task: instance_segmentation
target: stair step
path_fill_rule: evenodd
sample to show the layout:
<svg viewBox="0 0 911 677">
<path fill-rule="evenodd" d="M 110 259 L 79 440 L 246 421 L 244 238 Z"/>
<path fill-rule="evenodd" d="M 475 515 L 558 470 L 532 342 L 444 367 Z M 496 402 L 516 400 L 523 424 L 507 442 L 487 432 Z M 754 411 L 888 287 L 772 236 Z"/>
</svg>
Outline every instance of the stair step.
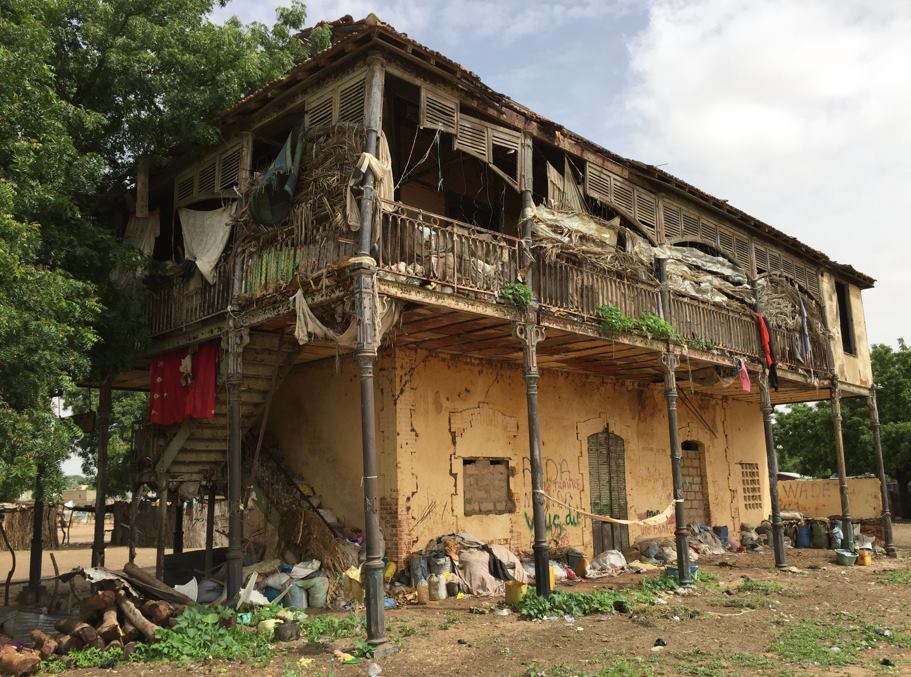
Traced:
<svg viewBox="0 0 911 677">
<path fill-rule="evenodd" d="M 225 461 L 227 457 L 226 452 L 222 451 L 208 451 L 190 450 L 184 449 L 176 456 L 175 463 L 217 464 Z"/>
<path fill-rule="evenodd" d="M 215 451 L 225 451 L 227 446 L 227 440 L 207 439 L 199 439 L 191 434 L 190 438 L 183 445 L 181 452 L 186 450 Z"/>
<path fill-rule="evenodd" d="M 227 423 L 226 418 L 222 425 L 214 425 L 210 423 L 202 424 L 198 423 L 194 426 L 189 439 L 221 440 L 226 441 L 228 436 Z"/>
</svg>

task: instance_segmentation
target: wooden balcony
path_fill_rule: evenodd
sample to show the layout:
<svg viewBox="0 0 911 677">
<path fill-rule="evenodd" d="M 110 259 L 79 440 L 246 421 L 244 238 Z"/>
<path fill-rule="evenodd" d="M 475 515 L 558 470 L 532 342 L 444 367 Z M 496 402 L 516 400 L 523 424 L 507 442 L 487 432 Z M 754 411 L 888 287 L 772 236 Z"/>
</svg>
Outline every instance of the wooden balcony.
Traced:
<svg viewBox="0 0 911 677">
<path fill-rule="evenodd" d="M 504 286 L 519 279 L 525 244 L 520 239 L 484 229 L 398 203 L 385 203 L 376 250 L 380 278 L 407 288 L 414 287 L 435 292 L 438 298 L 452 297 L 501 306 L 500 293 Z M 317 238 L 292 227 L 282 227 L 245 241 L 236 254 L 242 258 L 243 282 L 242 309 L 248 309 L 271 299 L 287 299 L 300 285 L 309 290 L 334 284 L 344 294 L 346 260 L 354 253 L 353 238 Z M 660 313 L 659 285 L 627 277 L 602 267 L 540 258 L 532 266 L 532 293 L 542 312 L 593 331 L 600 325 L 599 308 L 614 305 L 629 317 Z M 760 357 L 755 315 L 671 291 L 672 324 L 689 348 L 726 358 L 739 357 L 755 363 Z M 157 292 L 150 313 L 153 337 L 223 314 L 230 300 L 230 276 L 222 263 L 216 284 L 193 289 L 179 278 Z M 788 369 L 827 376 L 831 368 L 826 340 L 812 334 L 810 355 L 802 355 L 799 333 L 787 328 L 772 328 L 779 361 Z"/>
</svg>

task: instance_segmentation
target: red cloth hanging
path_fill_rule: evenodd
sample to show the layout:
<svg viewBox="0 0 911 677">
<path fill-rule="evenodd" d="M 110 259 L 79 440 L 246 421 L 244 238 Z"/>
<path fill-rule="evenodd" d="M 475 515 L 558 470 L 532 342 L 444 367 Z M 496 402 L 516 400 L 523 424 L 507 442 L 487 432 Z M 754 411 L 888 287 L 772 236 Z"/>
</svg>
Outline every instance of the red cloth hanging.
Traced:
<svg viewBox="0 0 911 677">
<path fill-rule="evenodd" d="M 168 425 L 181 422 L 191 417 L 197 419 L 208 420 L 214 417 L 216 397 L 216 381 L 219 350 L 218 340 L 200 345 L 193 353 L 186 349 L 182 349 L 153 358 L 150 370 L 150 402 L 149 419 L 152 424 Z M 180 365 L 189 353 L 191 360 L 191 379 L 189 385 L 183 385 L 183 375 L 180 370 Z"/>
<path fill-rule="evenodd" d="M 216 398 L 216 380 L 219 348 L 217 340 L 200 345 L 192 357 L 192 380 L 188 389 L 186 400 L 186 417 L 204 420 L 208 420 L 214 417 Z"/>
<path fill-rule="evenodd" d="M 761 346 L 763 353 L 762 357 L 767 367 L 771 367 L 773 364 L 773 358 L 771 354 L 770 341 L 770 334 L 765 319 L 757 312 L 756 316 L 760 331 L 761 339 Z"/>
<path fill-rule="evenodd" d="M 180 363 L 186 354 L 186 350 L 181 350 L 154 357 L 150 369 L 150 383 L 149 387 L 150 399 L 149 419 L 152 423 L 164 425 L 168 425 L 182 421 L 186 415 L 186 389 L 181 382 Z"/>
</svg>

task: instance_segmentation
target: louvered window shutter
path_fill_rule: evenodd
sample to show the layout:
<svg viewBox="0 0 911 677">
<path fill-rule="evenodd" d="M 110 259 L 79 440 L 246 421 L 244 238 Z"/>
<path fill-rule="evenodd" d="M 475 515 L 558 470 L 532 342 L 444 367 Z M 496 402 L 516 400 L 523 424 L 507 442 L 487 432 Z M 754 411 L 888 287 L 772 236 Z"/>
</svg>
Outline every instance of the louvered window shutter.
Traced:
<svg viewBox="0 0 911 677">
<path fill-rule="evenodd" d="M 670 241 L 682 237 L 681 213 L 679 207 L 672 204 L 664 203 L 663 208 L 664 232 L 666 240 Z"/>
<path fill-rule="evenodd" d="M 420 126 L 424 128 L 436 129 L 454 134 L 458 131 L 459 107 L 459 102 L 422 87 L 421 94 L 420 117 Z"/>
<path fill-rule="evenodd" d="M 609 172 L 587 161 L 586 165 L 585 188 L 586 193 L 596 198 L 607 202 L 611 202 L 611 176 Z"/>
<path fill-rule="evenodd" d="M 226 149 L 205 158 L 180 174 L 175 181 L 174 199 L 176 208 L 199 200 L 217 197 L 231 197 L 233 188 L 240 185 L 242 172 L 249 172 L 249 166 L 243 166 L 245 162 L 249 164 L 252 147 L 252 137 L 248 135 L 241 135 L 240 140 L 229 144 Z"/>
<path fill-rule="evenodd" d="M 726 254 L 731 258 L 735 258 L 734 235 L 729 231 L 720 227 L 718 230 L 718 247 L 720 251 Z"/>
<path fill-rule="evenodd" d="M 682 212 L 683 230 L 683 237 L 690 239 L 699 239 L 700 235 L 700 226 L 698 217 L 688 212 L 684 211 Z"/>
<path fill-rule="evenodd" d="M 340 87 L 338 97 L 338 101 L 339 121 L 362 123 L 364 122 L 365 98 L 365 79 L 360 77 L 353 82 Z"/>
<path fill-rule="evenodd" d="M 718 227 L 713 223 L 705 219 L 702 219 L 700 233 L 703 241 L 717 248 L 718 246 Z"/>
<path fill-rule="evenodd" d="M 750 266 L 750 243 L 747 239 L 736 236 L 734 236 L 734 253 L 736 261 L 746 270 L 749 270 Z"/>
<path fill-rule="evenodd" d="M 305 116 L 306 123 L 308 127 L 330 126 L 333 122 L 334 114 L 334 99 L 331 94 L 314 101 L 313 105 L 308 104 Z"/>
<path fill-rule="evenodd" d="M 484 122 L 463 114 L 458 119 L 458 132 L 454 140 L 454 147 L 478 158 L 488 163 L 491 161 L 491 149 L 489 128 Z"/>
<path fill-rule="evenodd" d="M 627 214 L 634 215 L 635 205 L 633 187 L 620 180 L 614 178 L 612 182 L 612 201 L 618 206 L 625 210 Z"/>
<path fill-rule="evenodd" d="M 654 239 L 656 235 L 657 223 L 657 201 L 654 195 L 640 188 L 635 188 L 635 215 L 637 219 Z"/>
<path fill-rule="evenodd" d="M 175 182 L 175 205 L 179 205 L 191 200 L 195 192 L 195 175 L 196 177 L 195 167 L 179 176 Z"/>
</svg>

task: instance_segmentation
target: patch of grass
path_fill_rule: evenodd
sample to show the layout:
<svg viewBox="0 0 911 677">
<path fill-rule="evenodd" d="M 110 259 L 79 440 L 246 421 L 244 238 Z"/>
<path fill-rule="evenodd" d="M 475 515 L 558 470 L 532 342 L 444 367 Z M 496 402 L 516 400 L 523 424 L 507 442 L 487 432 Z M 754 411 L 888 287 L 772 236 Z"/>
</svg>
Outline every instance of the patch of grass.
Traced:
<svg viewBox="0 0 911 677">
<path fill-rule="evenodd" d="M 605 588 L 591 593 L 566 593 L 558 590 L 546 597 L 540 597 L 532 591 L 525 595 L 515 607 L 522 619 L 529 620 L 542 620 L 547 617 L 570 615 L 574 617 L 581 617 L 598 613 L 608 614 L 616 612 L 614 606 L 615 602 L 622 602 L 630 606 L 630 597 Z"/>
<path fill-rule="evenodd" d="M 334 640 L 358 636 L 365 633 L 366 617 L 353 614 L 342 616 L 331 614 L 310 617 L 301 624 L 302 633 L 311 642 L 317 642 L 324 637 Z"/>
<path fill-rule="evenodd" d="M 741 668 L 747 668 L 764 672 L 778 667 L 778 662 L 768 657 L 744 652 L 726 653 L 713 653 L 697 649 L 685 653 L 680 656 L 680 663 L 676 667 L 677 674 L 699 677 L 734 677 L 742 673 Z"/>
<path fill-rule="evenodd" d="M 834 621 L 809 620 L 788 628 L 771 644 L 770 650 L 778 655 L 787 662 L 803 666 L 814 664 L 829 666 L 848 665 L 856 662 L 861 651 L 883 644 L 904 648 L 911 647 L 911 634 L 895 630 L 876 623 L 869 623 L 850 613 L 839 613 Z M 837 647 L 839 651 L 833 651 L 831 647 Z"/>
<path fill-rule="evenodd" d="M 764 581 L 754 580 L 745 576 L 736 590 L 740 592 L 757 593 L 765 595 L 769 595 L 775 593 L 781 593 L 784 588 L 781 584 L 770 581 Z"/>
<path fill-rule="evenodd" d="M 448 611 L 445 616 L 445 621 L 439 625 L 441 630 L 447 630 L 459 623 L 459 619 L 456 613 L 451 611 Z"/>
<path fill-rule="evenodd" d="M 646 663 L 646 659 L 639 657 L 631 657 L 621 654 L 616 654 L 610 651 L 605 651 L 601 658 L 594 661 L 597 672 L 591 672 L 567 663 L 559 663 L 548 667 L 540 666 L 535 663 L 528 664 L 525 674 L 526 677 L 653 677 L 655 673 Z"/>
<path fill-rule="evenodd" d="M 877 582 L 888 585 L 904 585 L 911 584 L 911 569 L 897 569 L 888 571 L 881 572 L 877 578 Z"/>
<path fill-rule="evenodd" d="M 746 609 L 757 609 L 766 608 L 769 606 L 767 602 L 753 597 L 727 596 L 721 601 L 720 606 L 727 608 Z"/>
</svg>

